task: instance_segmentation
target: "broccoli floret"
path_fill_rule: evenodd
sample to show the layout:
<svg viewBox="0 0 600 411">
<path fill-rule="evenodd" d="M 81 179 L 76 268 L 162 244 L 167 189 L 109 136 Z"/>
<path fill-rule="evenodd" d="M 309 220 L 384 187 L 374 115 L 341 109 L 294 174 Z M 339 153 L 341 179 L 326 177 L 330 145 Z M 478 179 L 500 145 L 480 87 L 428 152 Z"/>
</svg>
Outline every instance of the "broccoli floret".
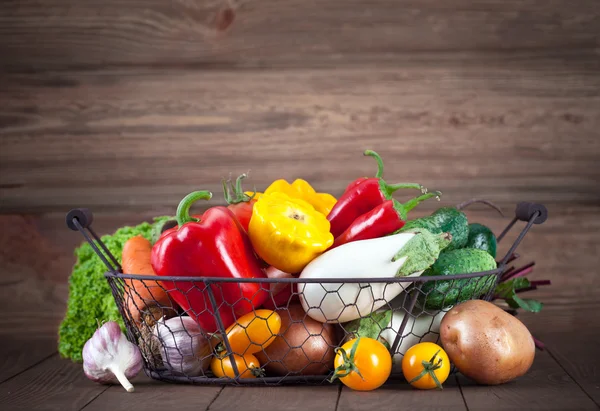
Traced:
<svg viewBox="0 0 600 411">
<path fill-rule="evenodd" d="M 85 343 L 93 334 L 97 328 L 99 321 L 117 321 L 124 331 L 124 324 L 118 309 L 107 280 L 104 276 L 107 268 L 88 243 L 84 243 L 74 250 L 77 259 L 69 280 L 69 294 L 66 313 L 58 331 L 59 336 L 58 347 L 59 354 L 64 358 L 69 358 L 76 362 L 82 362 L 82 350 Z M 138 225 L 119 228 L 114 234 L 100 237 L 103 242 L 118 261 L 120 262 L 123 247 L 127 240 L 133 236 L 140 235 L 152 242 L 156 237 L 157 228 L 172 217 L 156 217 L 153 224 L 145 222 Z"/>
</svg>

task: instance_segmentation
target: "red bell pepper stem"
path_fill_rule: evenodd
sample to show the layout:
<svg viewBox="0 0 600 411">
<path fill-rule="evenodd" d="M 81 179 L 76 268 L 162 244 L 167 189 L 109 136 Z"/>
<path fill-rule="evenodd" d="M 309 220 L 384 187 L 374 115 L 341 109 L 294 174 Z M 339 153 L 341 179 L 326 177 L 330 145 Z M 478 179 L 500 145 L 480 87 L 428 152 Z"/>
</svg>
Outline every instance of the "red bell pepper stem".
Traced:
<svg viewBox="0 0 600 411">
<path fill-rule="evenodd" d="M 212 193 L 208 191 L 196 191 L 189 194 L 181 200 L 178 206 L 176 214 L 176 219 L 179 227 L 183 226 L 185 223 L 192 222 L 199 222 L 200 220 L 196 218 L 190 216 L 189 211 L 192 204 L 196 201 L 201 199 L 208 200 L 212 198 Z"/>
<path fill-rule="evenodd" d="M 384 168 L 382 159 L 379 154 L 374 151 L 370 150 L 365 150 L 364 155 L 366 156 L 370 156 L 376 159 L 378 167 L 375 178 L 383 178 L 383 172 Z M 347 191 L 358 185 L 362 183 L 368 179 L 368 177 L 360 177 L 353 181 L 346 187 L 345 191 Z"/>
<path fill-rule="evenodd" d="M 352 223 L 340 236 L 336 237 L 331 249 L 349 242 L 369 239 L 381 237 L 392 233 L 400 229 L 405 225 L 407 218 L 407 213 L 423 201 L 433 197 L 438 197 L 442 194 L 439 192 L 432 192 L 414 198 L 403 204 L 394 199 L 388 200 L 376 207 L 372 210 L 356 218 Z"/>
</svg>

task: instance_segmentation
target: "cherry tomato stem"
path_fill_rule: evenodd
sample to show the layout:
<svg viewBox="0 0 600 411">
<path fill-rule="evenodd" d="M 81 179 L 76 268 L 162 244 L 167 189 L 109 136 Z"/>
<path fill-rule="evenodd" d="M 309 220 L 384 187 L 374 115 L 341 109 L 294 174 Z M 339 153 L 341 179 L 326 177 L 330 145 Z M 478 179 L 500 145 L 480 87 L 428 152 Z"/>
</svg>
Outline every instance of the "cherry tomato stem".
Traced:
<svg viewBox="0 0 600 411">
<path fill-rule="evenodd" d="M 413 387 L 421 389 L 432 389 L 434 388 L 443 389 L 442 385 L 446 380 L 449 375 L 450 367 L 450 361 L 445 351 L 439 345 L 429 342 L 424 342 L 415 345 L 407 350 L 402 360 L 402 370 L 405 378 Z"/>
<path fill-rule="evenodd" d="M 348 341 L 343 346 L 336 349 L 336 356 L 334 362 L 336 368 L 333 376 L 330 381 L 334 381 L 337 377 L 348 387 L 355 390 L 366 391 L 373 390 L 384 384 L 389 377 L 392 366 L 392 358 L 387 348 L 380 342 L 374 339 L 366 337 L 361 337 Z"/>
</svg>

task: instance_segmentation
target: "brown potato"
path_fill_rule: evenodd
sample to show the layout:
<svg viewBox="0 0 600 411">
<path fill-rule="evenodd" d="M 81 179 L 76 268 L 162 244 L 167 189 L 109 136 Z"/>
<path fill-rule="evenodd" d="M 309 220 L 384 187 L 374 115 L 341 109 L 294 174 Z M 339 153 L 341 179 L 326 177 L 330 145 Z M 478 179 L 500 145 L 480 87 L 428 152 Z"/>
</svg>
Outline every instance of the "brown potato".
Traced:
<svg viewBox="0 0 600 411">
<path fill-rule="evenodd" d="M 274 341 L 266 348 L 255 354 L 266 371 L 268 376 L 293 374 L 300 375 L 318 375 L 327 374 L 333 367 L 333 362 L 335 355 L 334 350 L 337 344 L 336 330 L 334 324 L 322 324 L 307 316 L 300 304 L 293 304 L 287 309 L 283 308 L 275 311 L 281 316 L 281 328 Z"/>
<path fill-rule="evenodd" d="M 533 338 L 526 326 L 519 320 L 492 303 L 481 300 L 472 300 L 460 304 L 449 310 L 441 322 L 440 329 L 441 342 L 450 359 L 461 373 L 480 384 L 492 385 L 501 384 L 523 375 L 528 371 L 533 362 L 535 354 L 535 346 Z"/>
</svg>

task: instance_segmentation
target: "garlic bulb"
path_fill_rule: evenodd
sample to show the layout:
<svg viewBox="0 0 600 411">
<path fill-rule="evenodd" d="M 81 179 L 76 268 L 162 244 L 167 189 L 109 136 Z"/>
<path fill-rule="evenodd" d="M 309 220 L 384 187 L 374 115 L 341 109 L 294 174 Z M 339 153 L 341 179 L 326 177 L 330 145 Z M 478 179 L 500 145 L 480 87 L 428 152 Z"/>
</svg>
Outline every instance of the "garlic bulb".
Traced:
<svg viewBox="0 0 600 411">
<path fill-rule="evenodd" d="M 164 318 L 158 321 L 153 331 L 154 336 L 160 341 L 159 347 L 164 365 L 173 373 L 179 375 L 184 375 L 190 377 L 204 375 L 210 366 L 211 356 L 214 341 L 207 339 L 199 325 L 192 318 L 185 316 L 171 318 L 165 321 Z"/>
<path fill-rule="evenodd" d="M 141 370 L 143 366 L 142 357 L 140 352 L 137 346 L 128 341 L 117 323 L 113 321 L 109 321 L 96 330 L 94 334 L 85 344 L 82 351 L 83 361 L 83 369 L 86 376 L 91 380 L 100 383 L 115 383 L 119 382 L 128 392 L 133 392 L 134 388 L 128 379 L 136 376 Z"/>
</svg>

